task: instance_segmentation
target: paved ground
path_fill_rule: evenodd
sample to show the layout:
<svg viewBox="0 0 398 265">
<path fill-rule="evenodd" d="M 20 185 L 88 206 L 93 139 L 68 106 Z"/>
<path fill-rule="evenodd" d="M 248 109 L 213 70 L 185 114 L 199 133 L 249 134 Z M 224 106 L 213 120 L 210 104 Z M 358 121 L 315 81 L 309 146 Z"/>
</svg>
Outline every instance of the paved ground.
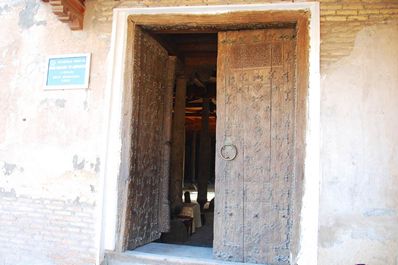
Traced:
<svg viewBox="0 0 398 265">
<path fill-rule="evenodd" d="M 151 243 L 138 248 L 132 251 L 128 251 L 121 253 L 110 252 L 106 254 L 106 265 L 257 265 L 259 264 L 231 262 L 213 259 L 212 252 L 212 248 L 192 246 L 160 243 Z"/>
<path fill-rule="evenodd" d="M 156 243 L 151 243 L 146 245 L 145 245 L 134 250 L 134 252 L 140 252 L 150 254 L 159 254 L 163 255 L 180 257 L 191 258 L 212 259 L 212 248 L 181 245 L 172 244 Z"/>
<path fill-rule="evenodd" d="M 213 245 L 213 223 L 209 224 L 207 224 L 198 229 L 197 230 L 190 238 L 187 242 L 184 242 L 184 245 L 196 246 L 205 247 L 210 247 L 210 249 Z"/>
</svg>

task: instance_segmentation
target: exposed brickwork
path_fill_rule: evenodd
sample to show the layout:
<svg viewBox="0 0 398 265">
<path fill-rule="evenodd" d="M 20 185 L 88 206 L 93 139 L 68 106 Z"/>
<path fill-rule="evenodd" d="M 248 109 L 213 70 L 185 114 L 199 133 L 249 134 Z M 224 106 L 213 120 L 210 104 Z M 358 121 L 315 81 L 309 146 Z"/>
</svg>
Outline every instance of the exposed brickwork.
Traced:
<svg viewBox="0 0 398 265">
<path fill-rule="evenodd" d="M 398 0 L 319 0 L 320 4 L 321 14 L 321 66 L 323 71 L 329 65 L 345 56 L 349 55 L 354 44 L 355 37 L 359 30 L 366 26 L 379 23 L 383 23 L 393 20 L 398 20 Z M 96 17 L 98 22 L 107 22 L 112 20 L 112 9 L 115 7 L 137 7 L 189 5 L 245 4 L 249 4 L 269 2 L 295 2 L 294 0 L 278 1 L 257 1 L 231 0 L 227 1 L 215 0 L 194 0 L 190 1 L 178 0 L 164 0 L 160 1 L 148 0 L 139 1 L 127 0 L 116 1 L 110 0 L 99 0 L 94 7 L 100 16 Z"/>
<path fill-rule="evenodd" d="M 17 198 L 11 193 L 0 195 L 0 264 L 5 265 L 34 264 L 84 265 L 95 264 L 95 244 L 94 239 L 95 235 L 94 212 L 94 206 L 75 202 L 64 202 L 60 200 L 39 199 L 25 198 L 27 197 Z"/>
<path fill-rule="evenodd" d="M 110 0 L 98 0 L 95 5 L 95 9 L 98 14 L 101 14 L 96 19 L 100 22 L 112 21 L 112 9 L 118 7 L 151 7 L 174 6 L 188 6 L 211 5 L 221 5 L 244 4 L 264 4 L 265 2 L 269 3 L 288 2 L 294 2 L 294 0 L 230 0 L 171 0 L 122 0 L 118 1 Z"/>
<path fill-rule="evenodd" d="M 398 21 L 398 1 L 394 0 L 320 0 L 321 18 L 321 69 L 325 70 L 327 66 L 350 54 L 354 45 L 355 38 L 359 30 L 366 26 L 382 23 L 393 20 Z"/>
</svg>

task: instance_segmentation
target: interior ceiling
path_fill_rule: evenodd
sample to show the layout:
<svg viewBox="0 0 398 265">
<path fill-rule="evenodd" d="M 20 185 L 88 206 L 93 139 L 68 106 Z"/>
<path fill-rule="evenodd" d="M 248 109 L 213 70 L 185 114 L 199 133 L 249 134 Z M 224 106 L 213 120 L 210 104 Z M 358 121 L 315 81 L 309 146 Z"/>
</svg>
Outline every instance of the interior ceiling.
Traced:
<svg viewBox="0 0 398 265">
<path fill-rule="evenodd" d="M 155 35 L 158 40 L 168 51 L 171 56 L 176 56 L 185 64 L 186 70 L 190 70 L 190 68 L 200 68 L 215 69 L 217 60 L 217 33 L 198 33 L 194 34 L 186 33 L 184 34 L 157 34 Z"/>
<path fill-rule="evenodd" d="M 170 55 L 175 56 L 183 63 L 185 75 L 187 76 L 187 94 L 185 122 L 186 122 L 186 129 L 188 133 L 201 130 L 201 117 L 203 97 L 210 97 L 210 106 L 209 129 L 211 133 L 215 133 L 216 123 L 216 75 L 217 53 L 217 33 L 203 33 L 189 34 L 191 33 L 177 34 L 173 34 L 154 34 L 154 36 L 168 51 Z"/>
</svg>

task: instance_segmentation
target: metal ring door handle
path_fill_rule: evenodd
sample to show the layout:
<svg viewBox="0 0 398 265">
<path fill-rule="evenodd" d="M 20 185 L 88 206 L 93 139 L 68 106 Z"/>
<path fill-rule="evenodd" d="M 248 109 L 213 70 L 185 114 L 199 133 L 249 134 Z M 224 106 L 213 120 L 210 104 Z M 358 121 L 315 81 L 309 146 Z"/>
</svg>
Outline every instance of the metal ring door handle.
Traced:
<svg viewBox="0 0 398 265">
<path fill-rule="evenodd" d="M 235 145 L 231 144 L 226 144 L 228 145 L 223 145 L 220 150 L 220 154 L 221 158 L 227 161 L 230 161 L 235 159 L 237 155 L 237 149 Z"/>
</svg>

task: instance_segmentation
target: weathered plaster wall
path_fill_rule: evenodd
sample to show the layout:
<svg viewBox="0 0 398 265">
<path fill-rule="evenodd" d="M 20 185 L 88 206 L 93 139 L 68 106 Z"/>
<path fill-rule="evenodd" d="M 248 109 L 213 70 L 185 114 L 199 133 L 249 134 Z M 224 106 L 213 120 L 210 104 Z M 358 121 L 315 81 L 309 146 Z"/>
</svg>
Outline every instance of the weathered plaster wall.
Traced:
<svg viewBox="0 0 398 265">
<path fill-rule="evenodd" d="M 104 85 L 106 78 L 106 61 L 110 35 L 110 25 L 105 26 L 92 23 L 94 9 L 89 4 L 84 31 L 72 32 L 67 25 L 60 22 L 52 12 L 49 5 L 37 0 L 3 0 L 0 4 L 0 19 L 3 25 L 0 29 L 0 244 L 0 263 L 6 265 L 13 264 L 94 264 L 96 251 L 95 238 L 96 206 L 99 175 L 101 169 L 100 146 L 101 140 Z M 92 52 L 91 84 L 89 90 L 59 91 L 44 91 L 44 72 L 47 55 L 75 53 L 76 52 Z"/>
<path fill-rule="evenodd" d="M 319 255 L 319 264 L 356 264 L 360 263 L 376 265 L 389 264 L 398 264 L 398 141 L 397 135 L 398 127 L 398 23 L 366 27 L 358 32 L 350 55 L 331 65 L 322 74 L 322 99 L 321 103 L 322 145 L 321 166 L 323 175 L 320 204 Z"/>
</svg>

